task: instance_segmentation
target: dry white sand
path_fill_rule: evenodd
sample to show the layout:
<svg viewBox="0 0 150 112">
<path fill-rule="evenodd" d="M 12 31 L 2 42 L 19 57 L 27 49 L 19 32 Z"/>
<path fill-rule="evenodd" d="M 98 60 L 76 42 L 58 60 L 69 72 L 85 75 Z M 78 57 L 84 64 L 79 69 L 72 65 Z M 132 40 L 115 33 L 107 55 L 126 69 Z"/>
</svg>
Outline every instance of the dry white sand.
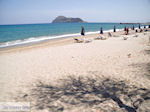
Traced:
<svg viewBox="0 0 150 112">
<path fill-rule="evenodd" d="M 94 40 L 90 43 L 76 43 L 67 45 L 59 46 L 50 46 L 40 47 L 35 49 L 25 50 L 19 50 L 14 52 L 4 53 L 0 53 L 0 101 L 13 101 L 13 95 L 16 95 L 20 91 L 25 91 L 29 89 L 30 85 L 34 84 L 35 80 L 42 80 L 46 82 L 51 81 L 55 81 L 55 79 L 63 77 L 69 75 L 97 75 L 125 80 L 129 83 L 135 84 L 140 87 L 150 88 L 150 73 L 148 70 L 148 63 L 150 63 L 150 55 L 144 50 L 150 50 L 148 44 L 149 39 L 150 35 L 150 31 L 146 33 L 139 33 L 130 35 L 127 40 L 123 40 L 123 36 L 117 37 L 113 37 L 106 40 Z M 138 35 L 138 37 L 134 37 L 132 36 Z"/>
</svg>

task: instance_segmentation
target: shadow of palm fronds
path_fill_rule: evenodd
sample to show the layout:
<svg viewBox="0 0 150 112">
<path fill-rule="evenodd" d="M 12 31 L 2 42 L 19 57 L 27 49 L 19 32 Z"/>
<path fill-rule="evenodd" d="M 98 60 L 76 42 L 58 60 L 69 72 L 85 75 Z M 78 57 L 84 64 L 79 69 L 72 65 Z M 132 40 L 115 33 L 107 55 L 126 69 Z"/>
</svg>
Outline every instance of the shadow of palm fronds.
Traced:
<svg viewBox="0 0 150 112">
<path fill-rule="evenodd" d="M 148 75 L 149 80 L 150 78 L 150 63 L 147 63 L 146 65 L 146 69 L 148 72 L 147 77 Z M 150 50 L 145 50 L 145 53 L 149 55 L 150 55 Z"/>
<path fill-rule="evenodd" d="M 143 102 L 150 99 L 150 91 L 147 89 L 143 88 L 139 88 L 135 86 L 128 85 L 123 81 L 119 81 L 107 78 L 103 79 L 97 76 L 93 77 L 83 77 L 69 76 L 66 78 L 62 79 L 57 82 L 59 83 L 54 85 L 50 84 L 46 84 L 43 82 L 38 82 L 35 87 L 31 90 L 31 94 L 30 95 L 35 101 L 36 102 L 35 107 L 38 109 L 48 109 L 52 111 L 52 112 L 56 111 L 56 112 L 65 110 L 67 108 L 77 107 L 81 106 L 88 107 L 99 107 L 99 105 L 107 101 L 113 101 L 119 108 L 123 109 L 128 112 L 136 112 L 136 111 Z"/>
<path fill-rule="evenodd" d="M 140 72 L 141 77 L 142 76 L 146 76 L 147 79 L 150 79 L 150 63 L 148 62 L 144 63 L 138 63 L 129 65 L 130 68 L 130 66 L 135 68 L 136 69 L 140 69 L 138 70 L 142 71 L 144 72 Z"/>
</svg>

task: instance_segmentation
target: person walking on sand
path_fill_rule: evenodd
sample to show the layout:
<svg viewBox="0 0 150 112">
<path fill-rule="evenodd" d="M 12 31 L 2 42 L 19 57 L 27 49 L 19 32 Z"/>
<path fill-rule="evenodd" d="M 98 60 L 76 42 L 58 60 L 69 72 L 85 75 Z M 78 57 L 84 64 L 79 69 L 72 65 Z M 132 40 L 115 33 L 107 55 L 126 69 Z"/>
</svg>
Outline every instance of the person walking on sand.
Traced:
<svg viewBox="0 0 150 112">
<path fill-rule="evenodd" d="M 85 35 L 85 31 L 83 25 L 81 28 L 81 35 L 84 36 Z"/>
</svg>

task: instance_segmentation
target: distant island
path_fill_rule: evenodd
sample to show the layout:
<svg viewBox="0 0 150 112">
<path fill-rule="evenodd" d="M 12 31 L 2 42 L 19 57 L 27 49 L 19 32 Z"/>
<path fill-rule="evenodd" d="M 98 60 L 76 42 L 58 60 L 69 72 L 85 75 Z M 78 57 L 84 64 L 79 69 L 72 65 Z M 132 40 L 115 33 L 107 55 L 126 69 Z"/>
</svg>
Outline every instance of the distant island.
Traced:
<svg viewBox="0 0 150 112">
<path fill-rule="evenodd" d="M 75 18 L 62 16 L 59 16 L 55 18 L 52 22 L 53 23 L 84 23 L 86 21 L 84 21 L 80 18 Z"/>
</svg>

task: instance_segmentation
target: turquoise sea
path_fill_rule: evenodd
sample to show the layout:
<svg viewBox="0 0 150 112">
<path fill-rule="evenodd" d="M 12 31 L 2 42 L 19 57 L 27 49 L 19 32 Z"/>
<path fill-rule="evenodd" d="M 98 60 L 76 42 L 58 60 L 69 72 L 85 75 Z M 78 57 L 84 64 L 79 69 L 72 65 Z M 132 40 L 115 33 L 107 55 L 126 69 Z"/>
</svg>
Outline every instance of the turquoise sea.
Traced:
<svg viewBox="0 0 150 112">
<path fill-rule="evenodd" d="M 80 35 L 81 27 L 82 25 L 85 29 L 85 34 L 98 33 L 101 27 L 102 27 L 104 31 L 112 31 L 114 26 L 116 26 L 116 29 L 123 29 L 126 25 L 126 27 L 130 27 L 134 26 L 131 24 L 127 24 L 111 23 L 49 23 L 47 24 L 30 24 L 12 25 L 0 25 L 0 48 L 11 46 L 19 45 L 24 44 L 36 42 L 43 41 L 56 38 L 62 38 L 69 37 L 73 36 Z M 136 24 L 135 27 L 138 27 L 138 24 Z"/>
</svg>

